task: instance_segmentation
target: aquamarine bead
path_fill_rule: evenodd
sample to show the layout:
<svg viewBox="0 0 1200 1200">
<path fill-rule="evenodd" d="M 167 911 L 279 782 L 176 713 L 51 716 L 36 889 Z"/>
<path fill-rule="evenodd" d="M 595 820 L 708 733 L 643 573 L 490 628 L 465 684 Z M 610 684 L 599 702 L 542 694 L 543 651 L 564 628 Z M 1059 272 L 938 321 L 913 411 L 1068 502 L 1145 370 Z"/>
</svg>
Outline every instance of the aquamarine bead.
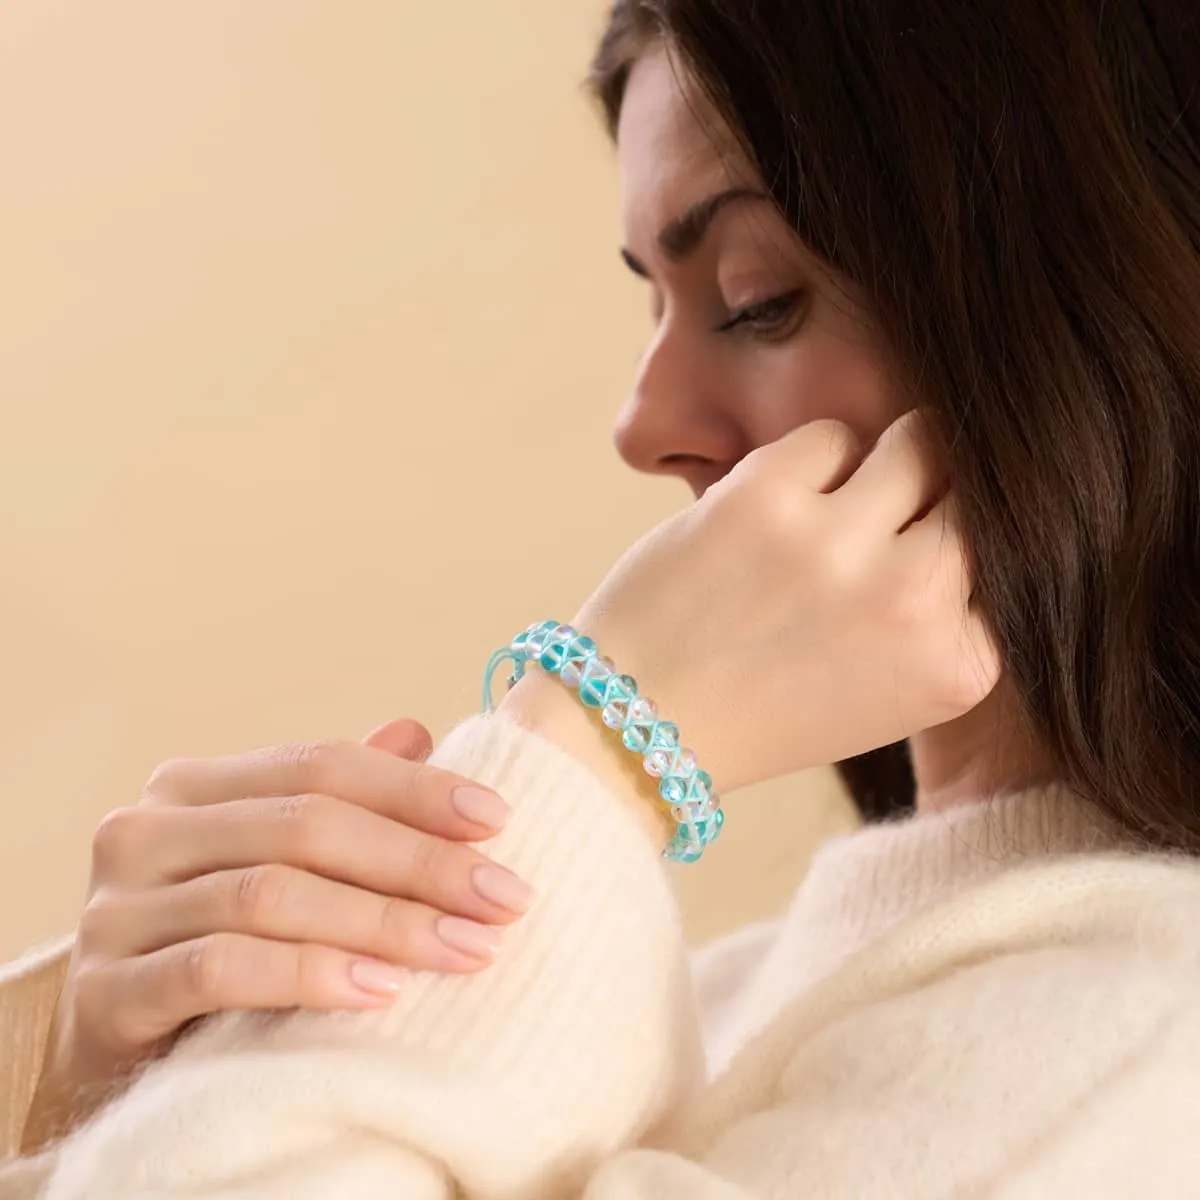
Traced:
<svg viewBox="0 0 1200 1200">
<path fill-rule="evenodd" d="M 672 861 L 687 864 L 693 863 L 699 860 L 703 852 L 703 847 L 677 834 L 664 851 L 662 856 Z"/>
<path fill-rule="evenodd" d="M 712 798 L 713 792 L 712 780 L 708 773 L 702 770 L 697 770 L 692 775 L 688 784 L 687 801 L 706 801 Z"/>
<path fill-rule="evenodd" d="M 660 795 L 665 802 L 673 808 L 683 803 L 687 796 L 687 779 L 674 774 L 663 778 L 660 783 L 659 788 Z"/>
<path fill-rule="evenodd" d="M 629 675 L 614 676 L 609 678 L 602 715 L 602 719 L 609 728 L 618 731 L 623 730 L 628 722 L 631 707 L 638 697 L 636 680 Z"/>
<path fill-rule="evenodd" d="M 583 667 L 579 687 L 579 697 L 585 705 L 595 708 L 604 705 L 607 695 L 609 683 L 615 672 L 615 665 L 609 658 L 597 656 L 590 659 Z"/>
<path fill-rule="evenodd" d="M 560 624 L 553 629 L 545 640 L 539 661 L 544 670 L 553 674 L 560 670 L 564 662 L 568 648 L 579 634 L 569 625 Z"/>
<path fill-rule="evenodd" d="M 559 673 L 564 684 L 573 689 L 579 687 L 582 679 L 583 670 L 589 660 L 595 655 L 597 648 L 593 640 L 585 636 L 576 636 L 565 648 L 563 660 Z"/>
<path fill-rule="evenodd" d="M 553 631 L 558 627 L 558 623 L 553 621 L 544 621 L 528 631 L 524 645 L 524 652 L 527 659 L 531 661 L 539 660 Z"/>
<path fill-rule="evenodd" d="M 495 670 L 507 659 L 516 660 L 510 686 L 531 662 L 560 677 L 569 688 L 577 689 L 583 704 L 600 709 L 605 725 L 620 734 L 627 749 L 640 754 L 645 771 L 658 780 L 658 790 L 676 822 L 676 831 L 662 857 L 682 863 L 695 863 L 722 831 L 725 819 L 710 776 L 698 767 L 696 753 L 680 744 L 680 730 L 672 722 L 660 720 L 655 703 L 639 694 L 635 678 L 618 674 L 612 661 L 598 654 L 596 643 L 568 625 L 550 620 L 531 624 L 490 659 L 484 682 L 484 711 L 493 711 L 489 688 Z"/>
<path fill-rule="evenodd" d="M 719 836 L 725 821 L 724 810 L 717 806 L 711 817 L 695 826 L 701 841 L 704 846 L 710 845 Z"/>
</svg>

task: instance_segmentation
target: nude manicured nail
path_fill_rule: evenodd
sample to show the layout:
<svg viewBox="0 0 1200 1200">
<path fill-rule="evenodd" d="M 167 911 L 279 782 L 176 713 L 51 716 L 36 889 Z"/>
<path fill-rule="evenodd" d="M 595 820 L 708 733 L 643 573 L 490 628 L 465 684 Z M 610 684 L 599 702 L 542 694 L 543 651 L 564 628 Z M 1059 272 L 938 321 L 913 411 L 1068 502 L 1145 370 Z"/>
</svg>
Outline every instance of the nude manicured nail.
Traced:
<svg viewBox="0 0 1200 1200">
<path fill-rule="evenodd" d="M 451 793 L 451 804 L 460 816 L 472 822 L 494 830 L 502 830 L 512 811 L 507 803 L 495 793 L 484 789 L 472 786 L 460 786 Z"/>
<path fill-rule="evenodd" d="M 527 912 L 533 901 L 535 893 L 531 886 L 508 870 L 494 863 L 487 863 L 475 867 L 472 874 L 475 890 L 485 899 L 519 916 Z"/>
<path fill-rule="evenodd" d="M 351 965 L 350 972 L 351 980 L 358 989 L 378 996 L 393 996 L 398 993 L 402 985 L 404 975 L 402 970 L 381 962 L 370 960 L 357 960 Z"/>
<path fill-rule="evenodd" d="M 489 961 L 495 957 L 500 945 L 500 933 L 497 929 L 458 917 L 441 916 L 436 923 L 437 934 L 446 945 L 455 951 L 480 960 Z"/>
</svg>

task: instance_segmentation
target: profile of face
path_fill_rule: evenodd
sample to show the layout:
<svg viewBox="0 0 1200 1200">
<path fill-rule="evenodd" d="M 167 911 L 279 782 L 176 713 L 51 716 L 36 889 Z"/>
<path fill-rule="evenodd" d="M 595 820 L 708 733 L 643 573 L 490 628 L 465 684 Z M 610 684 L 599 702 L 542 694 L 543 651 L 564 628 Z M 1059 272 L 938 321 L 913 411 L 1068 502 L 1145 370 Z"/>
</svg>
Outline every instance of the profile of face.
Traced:
<svg viewBox="0 0 1200 1200">
<path fill-rule="evenodd" d="M 844 422 L 868 444 L 908 407 L 868 313 L 806 247 L 767 197 L 765 186 L 717 118 L 682 82 L 677 64 L 661 48 L 642 56 L 631 73 L 617 132 L 626 263 L 649 284 L 654 329 L 614 435 L 624 461 L 639 471 L 680 476 L 698 497 L 748 453 L 815 419 L 833 418 Z"/>
</svg>

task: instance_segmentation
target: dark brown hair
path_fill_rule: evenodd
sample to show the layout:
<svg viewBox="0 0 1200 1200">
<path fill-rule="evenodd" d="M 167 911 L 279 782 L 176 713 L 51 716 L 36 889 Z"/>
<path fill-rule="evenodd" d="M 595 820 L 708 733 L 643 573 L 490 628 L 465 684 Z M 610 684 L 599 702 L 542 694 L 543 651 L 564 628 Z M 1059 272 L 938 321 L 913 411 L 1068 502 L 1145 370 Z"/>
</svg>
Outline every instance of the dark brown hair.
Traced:
<svg viewBox="0 0 1200 1200">
<path fill-rule="evenodd" d="M 1200 7 L 1186 0 L 617 0 L 593 67 L 592 84 L 614 132 L 631 66 L 651 43 L 660 39 L 745 147 L 787 219 L 809 248 L 862 289 L 915 395 L 928 408 L 947 452 L 978 599 L 989 616 L 1025 717 L 1058 764 L 1061 778 L 1153 844 L 1200 852 L 1200 95 Z M 838 766 L 868 816 L 911 805 L 914 782 L 903 744 Z"/>
</svg>

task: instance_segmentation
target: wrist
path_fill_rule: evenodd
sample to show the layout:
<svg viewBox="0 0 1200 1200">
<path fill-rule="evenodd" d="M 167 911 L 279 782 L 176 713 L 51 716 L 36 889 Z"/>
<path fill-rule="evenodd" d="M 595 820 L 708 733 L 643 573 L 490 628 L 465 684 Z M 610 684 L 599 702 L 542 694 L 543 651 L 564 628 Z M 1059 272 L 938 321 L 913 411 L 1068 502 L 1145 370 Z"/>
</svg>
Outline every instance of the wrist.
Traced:
<svg viewBox="0 0 1200 1200">
<path fill-rule="evenodd" d="M 498 709 L 523 727 L 553 741 L 586 766 L 625 804 L 635 813 L 647 834 L 658 848 L 665 846 L 672 836 L 674 826 L 663 806 L 654 780 L 642 770 L 637 759 L 623 747 L 619 737 L 601 723 L 597 715 L 585 708 L 567 688 L 537 668 L 528 672 L 501 700 Z"/>
</svg>

